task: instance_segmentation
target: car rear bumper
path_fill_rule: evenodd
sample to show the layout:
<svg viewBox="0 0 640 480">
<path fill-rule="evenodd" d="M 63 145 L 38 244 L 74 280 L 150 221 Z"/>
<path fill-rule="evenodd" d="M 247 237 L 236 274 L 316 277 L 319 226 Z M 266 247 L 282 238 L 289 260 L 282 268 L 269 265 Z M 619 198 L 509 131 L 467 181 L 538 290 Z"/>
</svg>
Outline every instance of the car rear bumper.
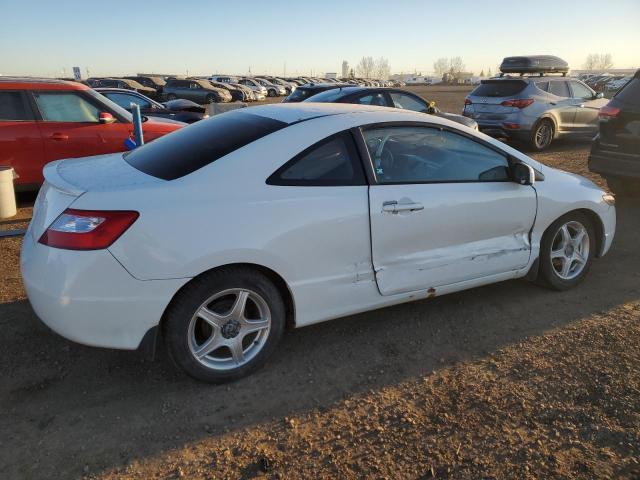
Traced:
<svg viewBox="0 0 640 480">
<path fill-rule="evenodd" d="M 131 276 L 117 260 L 107 250 L 85 251 L 74 251 L 52 248 L 36 242 L 29 231 L 24 238 L 21 255 L 21 271 L 28 297 L 37 316 L 56 333 L 70 340 L 92 346 L 133 350 L 138 348 L 147 331 L 157 325 L 170 300 L 187 279 L 140 281 Z"/>
<path fill-rule="evenodd" d="M 620 177 L 640 178 L 640 155 L 628 154 L 622 154 L 598 149 L 592 152 L 589 157 L 588 166 L 590 171 L 604 175 Z"/>
</svg>

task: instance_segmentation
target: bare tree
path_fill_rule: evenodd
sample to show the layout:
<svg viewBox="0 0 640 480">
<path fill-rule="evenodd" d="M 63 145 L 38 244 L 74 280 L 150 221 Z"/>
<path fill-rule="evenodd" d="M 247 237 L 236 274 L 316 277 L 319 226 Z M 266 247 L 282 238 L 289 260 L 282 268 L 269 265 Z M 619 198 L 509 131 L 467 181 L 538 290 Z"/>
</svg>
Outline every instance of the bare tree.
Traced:
<svg viewBox="0 0 640 480">
<path fill-rule="evenodd" d="M 388 61 L 385 57 L 380 57 L 375 64 L 375 78 L 382 80 L 388 80 L 390 73 L 390 66 Z"/>
<path fill-rule="evenodd" d="M 433 67 L 436 76 L 441 77 L 449 70 L 449 62 L 447 58 L 440 58 L 434 62 Z"/>
<path fill-rule="evenodd" d="M 450 58 L 450 65 L 449 72 L 453 75 L 457 77 L 460 73 L 464 71 L 465 67 L 461 57 L 454 57 Z"/>
<path fill-rule="evenodd" d="M 375 63 L 373 58 L 371 56 L 367 57 L 362 57 L 356 68 L 358 75 L 363 78 L 371 78 L 374 72 L 375 68 Z"/>
<path fill-rule="evenodd" d="M 588 55 L 584 64 L 584 68 L 588 70 L 605 70 L 611 68 L 613 65 L 612 55 L 610 53 L 602 54 L 593 53 Z"/>
</svg>

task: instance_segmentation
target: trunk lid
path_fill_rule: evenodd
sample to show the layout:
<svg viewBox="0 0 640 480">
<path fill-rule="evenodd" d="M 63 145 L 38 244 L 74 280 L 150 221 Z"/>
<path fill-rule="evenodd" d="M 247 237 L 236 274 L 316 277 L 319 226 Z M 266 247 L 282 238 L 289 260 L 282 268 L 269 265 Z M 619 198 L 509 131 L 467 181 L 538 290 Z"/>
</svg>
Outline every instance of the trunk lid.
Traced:
<svg viewBox="0 0 640 480">
<path fill-rule="evenodd" d="M 40 190 L 33 209 L 33 214 L 28 233 L 37 241 L 54 220 L 67 208 L 71 206 L 80 196 L 89 191 L 111 191 L 129 187 L 164 182 L 163 180 L 150 176 L 130 166 L 123 158 L 123 153 L 56 161 L 47 164 L 43 170 L 45 181 Z"/>
<path fill-rule="evenodd" d="M 493 80 L 483 80 L 480 85 L 469 94 L 468 99 L 472 102 L 471 105 L 465 105 L 464 113 L 475 119 L 500 120 L 504 119 L 505 115 L 518 111 L 517 107 L 509 107 L 501 105 L 502 101 L 518 98 L 519 94 L 527 87 L 527 82 L 521 80 L 503 79 L 497 79 Z"/>
</svg>

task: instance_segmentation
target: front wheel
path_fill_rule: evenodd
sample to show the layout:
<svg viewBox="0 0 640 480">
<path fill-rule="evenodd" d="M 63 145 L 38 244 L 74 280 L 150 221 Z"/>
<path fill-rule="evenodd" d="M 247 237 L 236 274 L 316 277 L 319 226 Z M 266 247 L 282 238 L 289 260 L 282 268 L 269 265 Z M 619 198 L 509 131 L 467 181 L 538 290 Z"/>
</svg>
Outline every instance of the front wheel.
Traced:
<svg viewBox="0 0 640 480">
<path fill-rule="evenodd" d="M 554 222 L 543 235 L 540 252 L 540 265 L 538 277 L 538 282 L 543 285 L 557 290 L 565 290 L 573 287 L 583 280 L 591 266 L 596 246 L 594 228 L 589 218 L 577 211 L 563 216 Z"/>
<path fill-rule="evenodd" d="M 217 99 L 215 95 L 211 94 L 208 94 L 206 97 L 206 103 L 210 104 L 211 103 L 215 103 Z"/>
<path fill-rule="evenodd" d="M 192 377 L 205 382 L 218 383 L 238 379 L 251 373 L 261 367 L 273 351 L 283 334 L 285 323 L 285 307 L 279 291 L 265 275 L 251 269 L 230 267 L 208 273 L 190 283 L 181 291 L 168 310 L 163 325 L 166 344 L 170 355 L 177 365 Z"/>
<path fill-rule="evenodd" d="M 529 143 L 531 148 L 536 151 L 541 151 L 547 148 L 551 143 L 554 137 L 555 131 L 553 122 L 548 119 L 541 119 L 536 125 L 531 134 L 530 142 Z"/>
<path fill-rule="evenodd" d="M 168 99 L 166 100 L 173 100 L 177 99 L 177 96 L 174 94 L 168 94 L 166 98 Z"/>
<path fill-rule="evenodd" d="M 268 92 L 268 96 L 270 97 L 274 97 L 278 94 L 277 93 L 275 90 L 271 89 Z"/>
<path fill-rule="evenodd" d="M 640 179 L 634 179 L 617 177 L 613 177 L 607 176 L 606 179 L 608 185 L 612 192 L 618 196 L 623 197 L 636 197 L 640 196 Z"/>
</svg>

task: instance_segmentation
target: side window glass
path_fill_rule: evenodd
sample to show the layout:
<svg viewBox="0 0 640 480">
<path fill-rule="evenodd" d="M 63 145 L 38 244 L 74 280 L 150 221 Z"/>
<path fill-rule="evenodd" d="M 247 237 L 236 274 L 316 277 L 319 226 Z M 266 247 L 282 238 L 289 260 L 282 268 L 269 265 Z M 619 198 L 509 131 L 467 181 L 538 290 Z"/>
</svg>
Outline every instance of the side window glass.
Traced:
<svg viewBox="0 0 640 480">
<path fill-rule="evenodd" d="M 108 93 L 107 96 L 108 98 L 123 108 L 130 109 L 130 104 L 134 103 L 140 106 L 140 108 L 148 108 L 152 105 L 150 103 L 138 97 L 133 95 L 129 95 L 121 93 Z"/>
<path fill-rule="evenodd" d="M 391 92 L 390 94 L 394 107 L 397 108 L 415 111 L 420 112 L 427 112 L 428 105 L 423 101 L 412 96 L 396 92 Z"/>
<path fill-rule="evenodd" d="M 549 92 L 556 96 L 566 98 L 570 97 L 568 87 L 566 81 L 549 81 Z"/>
<path fill-rule="evenodd" d="M 363 96 L 357 98 L 354 103 L 363 105 L 386 106 L 386 102 L 382 93 L 374 93 Z M 336 95 L 340 95 L 340 89 L 336 89 Z"/>
<path fill-rule="evenodd" d="M 571 82 L 572 96 L 573 98 L 586 99 L 591 99 L 593 96 L 593 94 L 589 88 L 578 82 L 573 81 Z"/>
<path fill-rule="evenodd" d="M 98 123 L 99 109 L 76 93 L 57 93 L 33 92 L 39 110 L 44 121 L 63 122 L 76 122 L 80 123 L 85 122 Z"/>
<path fill-rule="evenodd" d="M 506 156 L 467 137 L 449 131 L 426 127 L 393 127 L 375 128 L 364 131 L 364 137 L 374 166 L 377 182 L 382 183 L 477 182 L 509 181 L 509 165 Z"/>
<path fill-rule="evenodd" d="M 299 186 L 343 186 L 366 185 L 365 177 L 355 145 L 351 136 L 348 132 L 332 136 L 314 145 L 301 153 L 288 162 L 267 179 L 267 184 L 274 185 Z"/>
<path fill-rule="evenodd" d="M 18 121 L 33 120 L 32 112 L 30 108 L 26 103 L 23 96 L 20 92 L 4 92 L 0 91 L 0 121 Z"/>
<path fill-rule="evenodd" d="M 548 91 L 549 83 L 548 81 L 542 81 L 540 82 L 535 82 L 535 84 L 539 89 L 544 91 L 546 92 Z"/>
</svg>

